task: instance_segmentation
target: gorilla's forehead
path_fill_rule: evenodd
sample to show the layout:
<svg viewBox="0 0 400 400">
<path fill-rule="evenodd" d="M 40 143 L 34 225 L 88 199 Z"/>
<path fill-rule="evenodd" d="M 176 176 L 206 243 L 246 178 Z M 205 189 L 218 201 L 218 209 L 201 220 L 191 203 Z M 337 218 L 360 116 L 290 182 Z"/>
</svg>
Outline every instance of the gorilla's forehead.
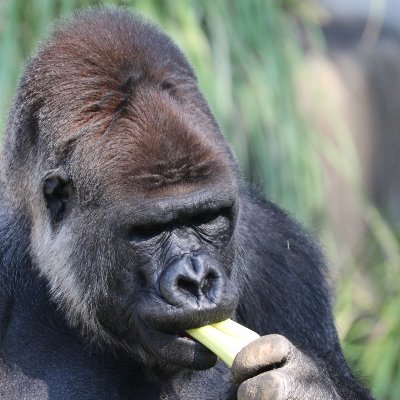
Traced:
<svg viewBox="0 0 400 400">
<path fill-rule="evenodd" d="M 78 164 L 80 169 L 92 172 L 102 190 L 107 191 L 112 190 L 114 195 L 129 196 L 133 193 L 151 196 L 178 195 L 194 191 L 203 186 L 221 184 L 235 186 L 236 178 L 236 172 L 228 149 L 220 139 L 213 125 L 199 126 L 184 115 L 171 111 L 171 106 L 166 100 L 159 105 L 158 112 L 153 114 L 156 118 L 148 117 L 139 123 L 129 118 L 120 119 L 107 133 L 100 136 L 91 134 L 81 139 L 80 152 L 85 152 L 76 155 L 77 159 L 86 160 Z"/>
</svg>

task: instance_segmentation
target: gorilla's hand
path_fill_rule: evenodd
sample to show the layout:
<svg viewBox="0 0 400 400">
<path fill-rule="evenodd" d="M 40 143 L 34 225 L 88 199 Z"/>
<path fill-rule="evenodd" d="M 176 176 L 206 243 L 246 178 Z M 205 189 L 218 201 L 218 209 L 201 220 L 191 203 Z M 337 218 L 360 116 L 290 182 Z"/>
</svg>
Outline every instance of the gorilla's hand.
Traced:
<svg viewBox="0 0 400 400">
<path fill-rule="evenodd" d="M 329 376 L 324 367 L 298 349 L 283 336 L 274 334 L 261 337 L 248 345 L 239 352 L 235 359 L 231 370 L 234 382 L 239 384 L 237 400 L 288 400 L 292 399 L 315 400 L 319 399 L 334 400 L 340 399 Z"/>
</svg>

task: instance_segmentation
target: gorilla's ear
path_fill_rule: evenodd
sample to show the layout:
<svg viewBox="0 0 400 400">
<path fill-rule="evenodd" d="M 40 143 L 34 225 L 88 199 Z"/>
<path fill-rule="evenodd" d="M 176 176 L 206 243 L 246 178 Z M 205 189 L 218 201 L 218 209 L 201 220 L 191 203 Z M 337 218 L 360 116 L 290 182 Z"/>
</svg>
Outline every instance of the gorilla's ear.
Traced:
<svg viewBox="0 0 400 400">
<path fill-rule="evenodd" d="M 51 216 L 54 222 L 60 222 L 63 218 L 72 193 L 72 184 L 70 179 L 63 169 L 57 169 L 48 172 L 43 179 L 43 193 L 47 207 L 50 211 Z"/>
</svg>

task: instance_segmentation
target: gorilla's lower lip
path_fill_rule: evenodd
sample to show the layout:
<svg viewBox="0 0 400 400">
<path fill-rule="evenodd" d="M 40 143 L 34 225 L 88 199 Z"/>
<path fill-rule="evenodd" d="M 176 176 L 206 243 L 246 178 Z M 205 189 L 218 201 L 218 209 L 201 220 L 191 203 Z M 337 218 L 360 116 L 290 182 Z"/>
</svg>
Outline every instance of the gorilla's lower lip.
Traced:
<svg viewBox="0 0 400 400">
<path fill-rule="evenodd" d="M 193 341 L 197 343 L 199 343 L 198 341 L 186 333 L 187 332 L 182 331 L 184 332 L 180 332 L 176 335 L 180 338 L 182 338 Z"/>
<path fill-rule="evenodd" d="M 184 336 L 178 335 L 175 340 L 179 342 L 181 344 L 186 345 L 186 343 L 187 343 L 193 346 L 194 345 L 199 345 L 204 347 L 201 343 L 194 339 L 189 336 Z"/>
<path fill-rule="evenodd" d="M 186 334 L 183 330 L 175 333 L 167 332 L 156 330 L 146 325 L 142 332 L 145 346 L 157 357 L 161 357 L 165 362 L 186 368 L 195 369 L 208 369 L 215 365 L 217 358 L 212 352 L 200 343 Z"/>
<path fill-rule="evenodd" d="M 189 346 L 204 350 L 208 352 L 210 351 L 203 345 L 195 339 L 193 338 L 185 332 L 184 331 L 177 333 L 172 333 L 160 331 L 159 332 L 158 330 L 157 335 L 160 339 L 163 335 L 164 336 L 164 340 L 175 342 L 180 345 L 185 347 Z"/>
<path fill-rule="evenodd" d="M 185 346 L 186 345 L 195 346 L 201 348 L 206 351 L 209 352 L 210 352 L 210 350 L 197 340 L 192 337 L 184 332 L 180 334 L 178 334 L 176 339 L 179 343 L 180 344 Z"/>
</svg>

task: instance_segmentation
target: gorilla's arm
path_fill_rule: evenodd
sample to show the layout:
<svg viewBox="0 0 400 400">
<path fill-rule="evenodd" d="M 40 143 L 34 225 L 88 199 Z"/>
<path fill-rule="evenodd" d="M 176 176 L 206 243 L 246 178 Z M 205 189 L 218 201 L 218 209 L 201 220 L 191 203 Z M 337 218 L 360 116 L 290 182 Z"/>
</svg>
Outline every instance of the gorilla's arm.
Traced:
<svg viewBox="0 0 400 400">
<path fill-rule="evenodd" d="M 270 335 L 262 338 L 251 346 L 247 346 L 233 366 L 233 373 L 239 383 L 260 373 L 273 369 L 276 371 L 246 381 L 239 392 L 251 398 L 251 393 L 259 393 L 257 399 L 277 399 L 294 398 L 371 399 L 368 393 L 355 380 L 343 356 L 333 322 L 331 300 L 327 282 L 325 261 L 311 236 L 289 217 L 273 204 L 264 199 L 253 189 L 242 191 L 241 200 L 241 213 L 239 218 L 237 243 L 238 243 L 237 277 L 242 276 L 240 301 L 237 313 L 238 320 L 263 335 Z M 273 385 L 277 385 L 275 394 L 271 389 Z M 262 385 L 266 385 L 264 397 Z"/>
</svg>

